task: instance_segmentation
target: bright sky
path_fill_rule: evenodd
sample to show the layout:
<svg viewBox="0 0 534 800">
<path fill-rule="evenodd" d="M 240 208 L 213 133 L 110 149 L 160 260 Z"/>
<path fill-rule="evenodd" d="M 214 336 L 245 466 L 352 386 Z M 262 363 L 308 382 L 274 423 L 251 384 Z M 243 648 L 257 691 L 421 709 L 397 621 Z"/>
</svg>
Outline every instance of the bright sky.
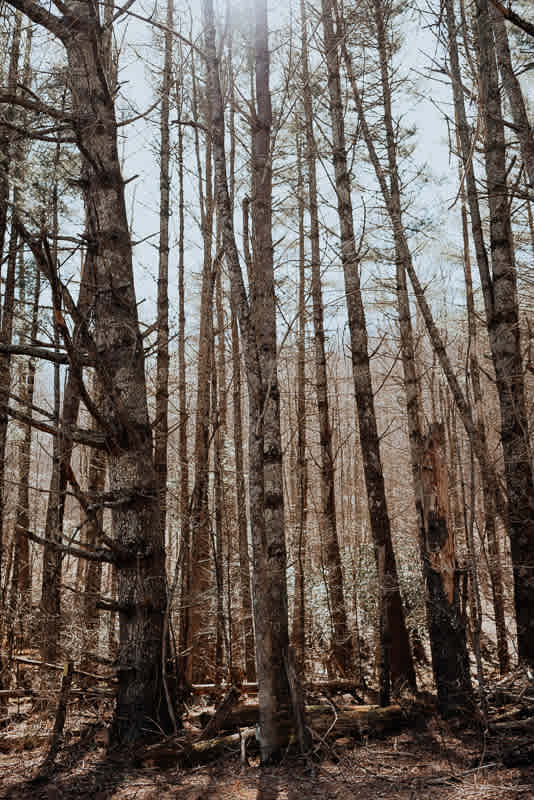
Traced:
<svg viewBox="0 0 534 800">
<path fill-rule="evenodd" d="M 433 222 L 441 237 L 436 242 L 428 241 L 425 251 L 424 268 L 427 276 L 440 270 L 440 253 L 443 239 L 457 227 L 458 209 L 447 211 L 454 198 L 457 167 L 449 167 L 446 129 L 437 106 L 451 103 L 449 89 L 425 77 L 431 58 L 435 56 L 435 43 L 432 35 L 415 16 L 406 22 L 406 40 L 402 55 L 402 69 L 412 77 L 417 90 L 395 110 L 403 115 L 404 124 L 415 124 L 418 130 L 414 161 L 426 170 L 429 180 L 426 184 L 418 183 L 415 211 Z M 132 214 L 135 240 L 139 240 L 157 234 L 135 249 L 139 299 L 146 297 L 141 313 L 148 322 L 156 314 L 154 304 L 157 269 L 157 246 L 159 195 L 159 181 L 157 159 L 159 113 L 157 109 L 150 116 L 150 121 L 143 121 L 124 129 L 125 177 L 140 176 L 127 186 L 128 207 Z M 131 18 L 126 26 L 123 22 L 116 34 L 120 37 L 125 34 L 126 47 L 121 58 L 121 81 L 126 81 L 122 94 L 132 100 L 136 111 L 149 107 L 153 102 L 154 95 L 145 60 L 156 66 L 157 55 L 153 46 L 153 33 L 149 26 Z M 189 274 L 199 273 L 202 261 L 200 236 L 196 222 L 190 218 L 186 226 L 189 246 L 186 258 L 186 268 Z M 270 4 L 270 27 L 274 32 L 270 41 L 278 40 L 277 31 L 286 32 L 288 27 L 288 3 L 276 0 Z M 170 271 L 170 292 L 171 314 L 176 314 L 176 270 L 173 266 L 173 250 L 171 254 Z M 332 274 L 329 282 L 331 296 L 342 298 L 342 283 L 339 270 L 337 276 Z M 239 20 L 246 19 L 248 0 L 237 0 L 231 5 Z M 133 7 L 139 15 L 149 16 L 151 3 L 139 2 Z M 172 244 L 176 243 L 178 232 L 177 207 L 171 221 Z M 189 29 L 189 18 L 176 12 L 176 25 L 182 20 L 184 35 Z M 196 195 L 196 180 L 192 179 L 187 195 L 194 204 Z M 333 211 L 328 220 L 332 228 L 338 228 Z M 195 4 L 193 14 L 197 22 L 200 12 L 199 5 Z M 355 216 L 359 205 L 358 192 L 354 193 Z M 337 324 L 343 327 L 343 310 Z M 293 23 L 298 34 L 298 14 Z M 272 86 L 276 86 L 276 75 L 272 74 Z M 132 116 L 132 109 L 124 111 L 126 116 Z M 443 285 L 440 280 L 440 296 L 443 297 Z"/>
</svg>

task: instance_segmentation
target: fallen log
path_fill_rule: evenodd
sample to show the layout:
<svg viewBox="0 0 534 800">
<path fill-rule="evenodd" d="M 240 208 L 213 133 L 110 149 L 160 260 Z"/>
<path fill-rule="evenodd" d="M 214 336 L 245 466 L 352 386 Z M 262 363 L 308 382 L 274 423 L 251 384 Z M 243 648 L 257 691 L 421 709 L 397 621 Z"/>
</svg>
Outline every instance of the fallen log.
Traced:
<svg viewBox="0 0 534 800">
<path fill-rule="evenodd" d="M 307 725 L 321 735 L 330 732 L 336 736 L 351 736 L 359 738 L 367 733 L 380 734 L 395 730 L 413 721 L 416 715 L 421 712 L 421 707 L 417 705 L 402 707 L 398 705 L 387 706 L 383 708 L 378 706 L 343 706 L 336 709 L 332 706 L 322 704 L 305 706 Z M 234 708 L 227 717 L 221 730 L 229 730 L 257 725 L 259 717 L 259 704 L 253 704 L 242 704 Z M 211 715 L 203 714 L 201 720 L 204 725 Z"/>
<path fill-rule="evenodd" d="M 244 740 L 247 746 L 251 747 L 255 741 L 256 725 L 258 714 L 258 705 L 253 704 L 234 709 L 226 723 L 249 720 L 250 726 L 239 725 L 239 732 L 207 740 L 192 741 L 182 738 L 170 739 L 150 745 L 137 752 L 136 762 L 143 766 L 155 766 L 164 767 L 194 765 L 207 762 L 229 753 L 238 753 Z M 421 706 L 414 703 L 411 707 L 391 706 L 383 708 L 375 706 L 334 708 L 326 705 L 306 707 L 307 725 L 321 738 L 359 738 L 363 735 L 370 734 L 377 735 L 397 730 L 413 721 L 422 711 Z M 283 721 L 282 726 L 286 733 L 286 743 L 297 740 L 292 724 L 288 719 Z"/>
<path fill-rule="evenodd" d="M 327 694 L 337 694 L 357 692 L 361 692 L 362 688 L 359 683 L 346 679 L 339 679 L 337 680 L 324 680 L 304 681 L 303 686 L 307 691 L 320 692 Z M 192 684 L 190 687 L 192 694 L 199 696 L 206 695 L 216 695 L 225 693 L 231 687 L 226 682 L 219 685 L 211 683 L 212 684 Z M 255 694 L 258 690 L 258 686 L 256 682 L 244 682 L 238 685 L 243 694 Z"/>
<path fill-rule="evenodd" d="M 21 698 L 35 696 L 39 694 L 37 691 L 29 689 L 19 688 L 11 689 L 0 690 L 0 697 L 8 699 L 13 698 Z"/>
</svg>

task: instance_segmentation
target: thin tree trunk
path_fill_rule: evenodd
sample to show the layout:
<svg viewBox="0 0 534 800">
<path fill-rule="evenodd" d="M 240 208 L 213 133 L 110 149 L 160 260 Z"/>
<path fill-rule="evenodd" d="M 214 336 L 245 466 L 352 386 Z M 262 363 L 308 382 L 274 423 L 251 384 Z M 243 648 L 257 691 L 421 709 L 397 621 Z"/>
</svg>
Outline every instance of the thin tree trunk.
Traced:
<svg viewBox="0 0 534 800">
<path fill-rule="evenodd" d="M 184 168 L 184 149 L 183 126 L 178 124 L 177 158 L 178 162 L 178 202 L 179 224 L 178 253 L 178 385 L 179 420 L 179 436 L 178 453 L 180 469 L 179 487 L 180 549 L 181 563 L 176 566 L 180 571 L 180 596 L 179 645 L 181 650 L 179 660 L 179 675 L 186 680 L 187 655 L 186 651 L 189 638 L 189 615 L 187 606 L 190 589 L 190 538 L 189 471 L 188 446 L 188 421 L 186 371 L 185 301 L 185 257 Z M 179 119 L 181 123 L 183 100 L 178 86 L 176 92 L 176 102 Z"/>
<path fill-rule="evenodd" d="M 531 563 L 534 556 L 534 487 L 528 422 L 525 397 L 517 296 L 517 280 L 509 208 L 504 129 L 492 27 L 487 0 L 479 0 L 477 7 L 481 92 L 481 106 L 486 126 L 484 148 L 488 202 L 490 213 L 490 238 L 492 270 L 489 294 L 485 292 L 487 325 L 501 411 L 501 437 L 508 504 L 509 529 L 514 573 L 514 593 L 518 638 L 519 657 L 534 665 L 534 618 L 530 611 L 534 604 L 534 583 L 531 576 Z"/>
<path fill-rule="evenodd" d="M 333 157 L 341 234 L 341 255 L 343 264 L 350 336 L 354 384 L 371 527 L 377 560 L 380 591 L 379 601 L 381 657 L 381 704 L 388 704 L 390 694 L 390 679 L 395 689 L 404 682 L 415 689 L 416 681 L 399 587 L 395 557 L 393 551 L 380 454 L 368 349 L 367 332 L 359 278 L 359 259 L 356 247 L 353 224 L 350 179 L 346 150 L 338 52 L 338 38 L 334 30 L 332 15 L 333 8 L 331 0 L 322 0 L 322 16 L 327 64 L 333 141 Z"/>
<path fill-rule="evenodd" d="M 17 508 L 14 534 L 15 540 L 15 549 L 13 571 L 11 607 L 16 613 L 20 621 L 21 641 L 23 645 L 26 640 L 29 619 L 31 614 L 31 569 L 29 539 L 20 532 L 30 528 L 30 502 L 29 493 L 31 460 L 32 426 L 29 422 L 23 425 L 23 437 L 19 453 L 19 472 L 17 498 Z M 20 393 L 25 405 L 24 412 L 31 420 L 34 394 L 36 366 L 35 359 L 30 358 L 26 370 L 22 372 L 22 386 Z M 32 310 L 29 334 L 30 342 L 34 343 L 37 337 L 39 317 L 40 273 L 35 270 Z M 27 275 L 23 255 L 21 250 L 19 272 L 19 304 L 22 317 L 26 316 L 26 291 Z M 28 333 L 27 321 L 24 325 Z"/>
<path fill-rule="evenodd" d="M 242 410 L 241 365 L 238 326 L 236 316 L 232 309 L 232 363 L 233 385 L 233 427 L 236 475 L 236 510 L 238 526 L 239 546 L 239 565 L 241 604 L 241 614 L 244 642 L 244 670 L 247 681 L 254 682 L 256 678 L 256 671 L 254 651 L 254 636 L 251 593 L 249 548 L 243 449 Z"/>
<path fill-rule="evenodd" d="M 521 86 L 514 70 L 512 60 L 506 27 L 503 16 L 494 8 L 490 11 L 495 38 L 495 48 L 504 89 L 508 98 L 510 109 L 515 126 L 515 131 L 519 140 L 521 155 L 525 168 L 530 186 L 534 188 L 534 131 L 530 123 Z"/>
<path fill-rule="evenodd" d="M 83 633 L 81 670 L 92 672 L 95 665 L 93 659 L 98 652 L 100 617 L 97 602 L 101 594 L 102 576 L 102 564 L 95 561 L 88 561 L 86 569 L 83 603 L 84 626 Z M 95 449 L 89 454 L 89 463 L 87 493 L 89 502 L 97 504 L 105 488 L 106 469 L 107 467 L 105 454 Z M 96 548 L 99 543 L 99 533 L 102 529 L 103 521 L 103 511 L 102 507 L 97 510 L 94 518 L 90 517 L 85 522 L 85 540 L 88 548 Z M 93 382 L 93 398 L 97 409 L 102 407 L 102 390 L 95 376 Z"/>
<path fill-rule="evenodd" d="M 4 537 L 4 512 L 6 495 L 5 482 L 5 464 L 8 418 L 7 414 L 8 396 L 10 389 L 10 381 L 11 359 L 9 353 L 1 353 L 0 358 L 0 386 L 6 393 L 0 400 L 0 570 L 0 587 L 3 579 Z M 17 231 L 12 227 L 8 244 L 7 260 L 0 332 L 0 339 L 3 344 L 10 344 L 12 339 L 17 243 Z M 10 188 L 9 183 L 12 132 L 5 126 L 0 126 L 0 258 L 4 259 L 4 249 L 7 224 Z M 7 80 L 8 90 L 14 91 L 18 80 L 22 19 L 20 13 L 16 12 L 11 43 L 10 58 Z M 10 118 L 13 114 L 12 107 L 7 113 Z"/>
<path fill-rule="evenodd" d="M 280 756 L 284 739 L 279 713 L 290 704 L 290 696 L 286 665 L 289 661 L 285 539 L 284 535 L 282 474 L 278 384 L 276 368 L 276 329 L 271 228 L 272 212 L 271 198 L 272 174 L 270 159 L 270 139 L 271 119 L 267 12 L 263 2 L 257 3 L 255 14 L 255 40 L 257 119 L 254 124 L 252 145 L 254 254 L 250 303 L 247 298 L 234 234 L 226 171 L 224 136 L 224 115 L 217 63 L 213 6 L 212 0 L 204 0 L 205 48 L 207 55 L 208 86 L 211 102 L 211 131 L 214 153 L 217 202 L 223 228 L 223 244 L 230 273 L 233 309 L 239 320 L 244 347 L 249 394 L 249 491 L 254 567 L 253 575 L 256 652 L 260 710 L 260 745 L 262 761 L 267 762 Z"/>
<path fill-rule="evenodd" d="M 496 502 L 487 473 L 481 470 L 480 477 L 482 487 L 484 508 L 484 533 L 488 548 L 490 578 L 492 590 L 495 619 L 498 657 L 501 675 L 506 673 L 510 666 L 505 618 L 504 593 L 498 537 L 496 529 Z M 461 195 L 461 210 L 463 245 L 463 256 L 468 327 L 469 375 L 472 389 L 476 423 L 485 460 L 489 461 L 483 405 L 483 399 L 478 358 L 477 318 L 473 292 L 467 211 L 465 199 L 465 192 L 462 186 Z"/>
<path fill-rule="evenodd" d="M 297 488 L 296 506 L 295 583 L 295 592 L 292 636 L 295 655 L 295 662 L 301 674 L 304 674 L 305 656 L 305 573 L 304 569 L 307 534 L 307 512 L 308 476 L 306 454 L 306 379 L 305 371 L 306 359 L 306 337 L 305 265 L 305 248 L 304 217 L 305 209 L 302 167 L 302 149 L 299 135 L 297 134 L 296 150 L 297 154 L 297 190 L 299 233 L 299 273 L 297 314 L 298 318 L 297 351 L 297 462 L 296 466 Z"/>
<path fill-rule="evenodd" d="M 315 384 L 319 421 L 321 479 L 321 527 L 326 554 L 328 583 L 333 626 L 332 650 L 340 670 L 349 675 L 353 666 L 352 644 L 348 626 L 336 516 L 335 485 L 335 472 L 329 411 L 327 370 L 322 289 L 316 160 L 316 149 L 313 122 L 313 108 L 310 82 L 308 48 L 307 19 L 305 1 L 301 0 L 300 6 L 301 22 L 303 101 L 306 135 L 306 154 L 310 223 L 311 261 L 311 285 L 313 309 Z"/>
<path fill-rule="evenodd" d="M 161 92 L 160 127 L 160 224 L 157 298 L 158 328 L 157 351 L 155 448 L 154 457 L 159 499 L 160 523 L 160 531 L 164 541 L 166 532 L 167 498 L 167 470 L 169 374 L 168 271 L 169 254 L 170 178 L 169 164 L 170 154 L 170 134 L 169 123 L 170 95 L 172 75 L 173 10 L 173 0 L 167 0 L 167 12 L 164 51 L 164 59 Z"/>
<path fill-rule="evenodd" d="M 0 125 L 0 259 L 3 259 L 8 220 L 9 196 L 10 192 L 9 175 L 12 157 L 11 146 L 13 138 L 13 131 L 6 125 Z M 13 29 L 11 37 L 9 62 L 7 78 L 7 88 L 9 92 L 15 92 L 18 78 L 22 26 L 22 18 L 21 13 L 17 11 L 14 15 Z M 13 122 L 14 107 L 10 106 L 6 112 L 7 121 Z M 1 557 L 2 553 L 0 545 L 0 575 L 1 573 Z"/>
<path fill-rule="evenodd" d="M 190 561 L 189 629 L 188 649 L 190 653 L 186 675 L 188 681 L 208 682 L 213 676 L 215 652 L 213 648 L 215 636 L 212 630 L 213 620 L 214 583 L 212 571 L 211 523 L 208 502 L 210 434 L 210 394 L 212 361 L 213 327 L 212 308 L 215 283 L 215 268 L 212 257 L 213 221 L 214 212 L 212 166 L 212 145 L 209 136 L 206 140 L 204 192 L 202 178 L 198 134 L 195 132 L 202 210 L 202 227 L 204 254 L 202 278 L 198 351 L 194 462 L 194 480 L 191 501 L 191 531 L 194 537 L 191 542 Z"/>
</svg>

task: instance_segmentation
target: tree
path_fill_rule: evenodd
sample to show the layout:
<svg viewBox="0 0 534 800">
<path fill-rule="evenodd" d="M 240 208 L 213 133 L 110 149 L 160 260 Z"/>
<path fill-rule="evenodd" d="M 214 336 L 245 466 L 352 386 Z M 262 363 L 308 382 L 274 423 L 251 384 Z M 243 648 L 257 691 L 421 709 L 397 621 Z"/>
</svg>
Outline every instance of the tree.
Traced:
<svg viewBox="0 0 534 800">
<path fill-rule="evenodd" d="M 344 273 L 355 394 L 370 518 L 378 568 L 380 595 L 379 603 L 380 627 L 380 680 L 381 704 L 389 704 L 390 680 L 395 687 L 405 682 L 414 689 L 416 681 L 399 587 L 396 563 L 392 545 L 374 404 L 366 324 L 359 277 L 360 261 L 354 233 L 350 177 L 345 139 L 339 63 L 339 37 L 334 28 L 333 15 L 334 6 L 330 0 L 322 0 L 322 17 L 325 53 L 327 63 L 333 148 L 333 160 L 341 237 L 341 256 Z"/>
<path fill-rule="evenodd" d="M 239 322 L 243 342 L 249 401 L 249 496 L 253 552 L 253 603 L 256 637 L 256 662 L 260 709 L 260 745 L 262 761 L 268 762 L 280 756 L 285 738 L 280 713 L 291 704 L 288 677 L 290 653 L 289 644 L 282 469 L 273 263 L 272 224 L 272 171 L 270 145 L 272 117 L 269 83 L 268 21 L 265 2 L 258 2 L 255 7 L 255 73 L 256 107 L 252 130 L 253 236 L 253 254 L 249 278 L 250 296 L 246 294 L 234 232 L 227 177 L 224 135 L 224 112 L 215 40 L 213 0 L 203 0 L 203 10 L 208 91 L 211 108 L 211 126 L 215 171 L 216 201 L 222 227 L 222 242 L 230 274 L 232 305 Z"/>
<path fill-rule="evenodd" d="M 306 146 L 305 155 L 307 170 L 308 197 L 310 221 L 311 267 L 311 286 L 313 309 L 315 379 L 320 435 L 322 527 L 325 549 L 327 578 L 332 619 L 333 636 L 332 647 L 335 660 L 343 673 L 348 674 L 353 670 L 352 660 L 353 656 L 352 643 L 348 629 L 341 559 L 337 528 L 335 492 L 335 472 L 329 411 L 328 388 L 321 272 L 320 232 L 319 227 L 316 152 L 313 118 L 313 108 L 309 67 L 307 17 L 304 0 L 301 0 L 302 91 Z"/>
<path fill-rule="evenodd" d="M 104 430 L 109 454 L 109 481 L 112 500 L 112 536 L 100 535 L 107 549 L 105 557 L 117 565 L 119 618 L 121 628 L 117 699 L 114 722 L 115 735 L 124 742 L 142 737 L 156 723 L 166 728 L 168 715 L 162 689 L 162 638 L 166 601 L 165 550 L 159 524 L 159 506 L 152 450 L 152 433 L 148 415 L 143 344 L 138 322 L 132 267 L 132 248 L 127 219 L 117 140 L 117 127 L 113 97 L 105 72 L 104 27 L 89 2 L 61 3 L 61 19 L 32 0 L 15 0 L 10 4 L 55 36 L 66 50 L 71 111 L 60 111 L 39 101 L 31 101 L 32 108 L 69 124 L 74 132 L 82 158 L 82 187 L 87 218 L 88 252 L 94 263 L 94 333 L 91 339 L 91 354 L 104 390 L 102 412 L 96 410 L 85 392 L 82 398 Z M 46 240 L 33 240 L 33 252 L 52 285 L 56 314 L 62 315 L 57 300 L 60 292 L 55 267 L 47 256 Z M 71 370 L 81 370 L 65 324 L 60 325 L 64 344 L 68 348 Z M 18 95 L 15 102 L 29 104 Z"/>
</svg>

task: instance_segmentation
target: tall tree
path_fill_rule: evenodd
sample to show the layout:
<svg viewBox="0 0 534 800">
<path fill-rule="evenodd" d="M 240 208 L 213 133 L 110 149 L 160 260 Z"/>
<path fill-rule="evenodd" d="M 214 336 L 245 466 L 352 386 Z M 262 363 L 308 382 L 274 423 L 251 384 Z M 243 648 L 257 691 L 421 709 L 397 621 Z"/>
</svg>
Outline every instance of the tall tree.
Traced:
<svg viewBox="0 0 534 800">
<path fill-rule="evenodd" d="M 347 616 L 343 584 L 343 576 L 337 527 L 335 492 L 335 468 L 333 454 L 329 407 L 323 299 L 322 293 L 321 260 L 317 178 L 317 156 L 313 118 L 313 104 L 309 68 L 308 23 L 305 2 L 301 0 L 300 6 L 301 22 L 302 90 L 306 143 L 305 155 L 307 170 L 307 181 L 310 224 L 311 264 L 311 287 L 313 310 L 315 381 L 320 437 L 321 499 L 321 525 L 325 550 L 327 578 L 332 619 L 333 635 L 332 647 L 336 662 L 343 673 L 349 674 L 352 668 L 352 645 L 347 623 Z"/>
<path fill-rule="evenodd" d="M 406 272 L 413 271 L 413 262 L 402 214 L 402 194 L 398 160 L 398 146 L 392 109 L 390 49 L 388 45 L 388 22 L 386 6 L 381 0 L 372 0 L 371 4 L 378 55 L 381 94 L 380 102 L 385 132 L 386 164 L 382 164 L 368 121 L 361 94 L 356 81 L 352 62 L 345 37 L 340 41 L 346 69 L 349 78 L 362 132 L 390 220 L 395 250 L 397 308 L 410 446 L 410 453 L 417 513 L 420 531 L 419 543 L 426 586 L 426 609 L 431 641 L 432 660 L 435 680 L 441 697 L 448 698 L 448 687 L 455 681 L 454 668 L 458 668 L 458 687 L 463 686 L 465 681 L 465 662 L 466 646 L 455 604 L 447 601 L 446 591 L 438 589 L 442 582 L 442 575 L 431 555 L 435 544 L 428 526 L 428 514 L 425 510 L 424 461 L 421 394 L 415 359 L 415 350 Z M 441 657 L 442 636 L 448 636 L 451 644 L 460 647 L 460 655 L 446 662 Z M 470 697 L 470 682 L 464 685 L 463 701 Z M 342 22 L 338 11 L 338 25 Z M 449 523 L 443 517 L 446 528 Z"/>
<path fill-rule="evenodd" d="M 168 406 L 169 394 L 169 340 L 168 293 L 170 190 L 170 130 L 169 126 L 170 96 L 172 81 L 172 35 L 174 11 L 173 0 L 167 0 L 166 30 L 164 36 L 164 58 L 161 91 L 160 128 L 160 223 L 157 301 L 157 359 L 155 444 L 154 459 L 158 486 L 161 534 L 165 540 L 166 529 L 167 487 Z"/>
<path fill-rule="evenodd" d="M 495 44 L 488 0 L 477 0 L 477 23 L 482 114 L 485 122 L 484 155 L 489 212 L 490 231 L 491 275 L 481 274 L 489 338 L 498 391 L 501 417 L 501 440 L 504 458 L 504 469 L 508 502 L 509 531 L 514 573 L 514 593 L 518 638 L 519 657 L 534 665 L 534 620 L 529 610 L 534 603 L 534 583 L 531 576 L 531 563 L 534 556 L 534 485 L 528 420 L 526 406 L 517 295 L 517 281 L 507 182 L 506 146 Z"/>
<path fill-rule="evenodd" d="M 390 695 L 390 680 L 395 686 L 405 683 L 415 688 L 416 680 L 400 592 L 395 557 L 393 549 L 380 452 L 369 358 L 367 330 L 359 277 L 360 263 L 354 232 L 350 174 L 346 147 L 339 60 L 339 37 L 334 26 L 332 0 L 321 0 L 325 53 L 328 72 L 329 106 L 332 130 L 333 159 L 341 239 L 341 249 L 350 336 L 354 386 L 371 526 L 377 561 L 380 591 L 379 605 L 380 629 L 380 665 L 381 703 L 388 704 Z"/>
<path fill-rule="evenodd" d="M 277 358 L 272 229 L 272 171 L 270 145 L 272 117 L 269 78 L 268 22 L 266 4 L 260 1 L 255 6 L 255 78 L 256 108 L 253 123 L 253 255 L 249 277 L 250 300 L 246 293 L 235 239 L 226 168 L 224 133 L 224 109 L 217 58 L 213 4 L 212 0 L 203 0 L 208 89 L 211 105 L 211 131 L 214 155 L 216 196 L 222 227 L 223 246 L 230 273 L 232 304 L 238 318 L 243 340 L 249 399 L 249 493 L 253 554 L 254 613 L 256 637 L 256 658 L 260 711 L 260 745 L 262 761 L 267 762 L 280 756 L 285 738 L 280 714 L 290 703 L 288 675 L 290 654 L 289 647 L 285 544 Z"/>
<path fill-rule="evenodd" d="M 159 509 L 145 381 L 143 340 L 139 328 L 133 278 L 132 252 L 118 149 L 114 98 L 104 70 L 103 25 L 90 2 L 70 2 L 61 5 L 63 16 L 58 17 L 33 0 L 13 0 L 12 5 L 55 36 L 64 46 L 67 58 L 71 111 L 62 113 L 39 101 L 32 101 L 32 108 L 61 119 L 73 129 L 82 157 L 82 185 L 88 223 L 88 250 L 94 260 L 95 289 L 92 355 L 105 391 L 102 412 L 97 412 L 86 395 L 84 401 L 103 425 L 109 448 L 109 486 L 115 500 L 112 511 L 112 537 L 106 537 L 108 557 L 117 564 L 119 614 L 121 630 L 120 662 L 114 730 L 119 740 L 130 741 L 141 737 L 156 722 L 165 727 L 167 709 L 162 700 L 162 636 L 166 602 L 165 551 L 159 525 Z M 55 265 L 50 263 L 45 242 L 33 240 L 34 252 L 59 295 Z M 66 326 L 62 326 L 62 335 L 74 368 L 79 369 Z M 18 96 L 16 102 L 29 104 Z"/>
</svg>

